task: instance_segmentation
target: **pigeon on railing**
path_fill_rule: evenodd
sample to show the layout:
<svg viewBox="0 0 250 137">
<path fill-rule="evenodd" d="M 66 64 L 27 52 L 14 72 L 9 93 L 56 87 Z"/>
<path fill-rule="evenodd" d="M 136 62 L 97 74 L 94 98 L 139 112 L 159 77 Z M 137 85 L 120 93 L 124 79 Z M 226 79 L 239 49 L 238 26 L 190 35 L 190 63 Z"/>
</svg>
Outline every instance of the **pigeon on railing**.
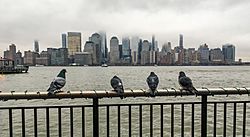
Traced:
<svg viewBox="0 0 250 137">
<path fill-rule="evenodd" d="M 149 76 L 147 78 L 147 80 L 146 80 L 149 87 L 151 91 L 150 92 L 150 96 L 154 97 L 155 96 L 155 92 L 157 88 L 159 81 L 158 76 L 153 72 L 151 72 Z"/>
<path fill-rule="evenodd" d="M 180 90 L 185 90 L 189 91 L 189 92 L 194 94 L 198 92 L 197 91 L 193 85 L 192 80 L 188 77 L 187 77 L 183 71 L 180 71 L 179 74 L 179 79 L 178 77 L 179 83 L 179 85 L 183 88 Z"/>
<path fill-rule="evenodd" d="M 48 95 L 54 95 L 55 93 L 60 91 L 60 89 L 64 87 L 66 83 L 66 77 L 65 72 L 66 74 L 66 69 L 62 69 L 60 72 L 54 79 L 51 83 L 50 86 L 47 91 L 48 91 Z"/>
<path fill-rule="evenodd" d="M 113 87 L 114 91 L 116 91 L 118 95 L 119 95 L 122 100 L 123 98 L 124 91 L 122 82 L 120 78 L 116 76 L 114 76 L 111 80 L 111 86 Z"/>
</svg>

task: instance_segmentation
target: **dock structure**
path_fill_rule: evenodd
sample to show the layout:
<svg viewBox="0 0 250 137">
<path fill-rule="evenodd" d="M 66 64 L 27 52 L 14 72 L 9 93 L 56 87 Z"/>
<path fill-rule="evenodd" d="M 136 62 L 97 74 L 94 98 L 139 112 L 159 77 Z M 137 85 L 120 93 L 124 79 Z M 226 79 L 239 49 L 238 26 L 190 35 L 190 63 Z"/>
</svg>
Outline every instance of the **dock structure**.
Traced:
<svg viewBox="0 0 250 137">
<path fill-rule="evenodd" d="M 215 96 L 227 96 L 250 95 L 250 88 L 245 87 L 241 88 L 233 87 L 235 88 L 203 88 L 197 89 L 197 92 L 193 93 L 186 91 L 172 88 L 170 89 L 158 89 L 155 93 L 155 98 L 164 97 L 183 97 L 187 96 L 194 97 L 200 97 L 201 101 L 197 102 L 197 101 L 186 102 L 180 101 L 153 103 L 154 102 L 138 103 L 127 102 L 124 104 L 100 104 L 98 100 L 105 98 L 111 99 L 120 97 L 117 93 L 111 90 L 99 91 L 69 91 L 59 92 L 54 95 L 50 95 L 46 92 L 37 91 L 33 92 L 28 91 L 22 92 L 8 92 L 4 91 L 0 92 L 0 100 L 4 101 L 15 100 L 56 99 L 68 99 L 83 98 L 92 99 L 92 105 L 82 105 L 34 106 L 22 106 L 18 107 L 8 106 L 1 106 L 0 111 L 9 114 L 8 135 L 13 137 L 16 134 L 13 128 L 13 125 L 18 123 L 13 123 L 14 111 L 12 110 L 21 110 L 21 114 L 22 121 L 20 125 L 22 128 L 21 133 L 24 137 L 27 133 L 27 121 L 25 120 L 26 110 L 33 110 L 34 130 L 34 137 L 43 134 L 37 131 L 38 123 L 38 110 L 43 109 L 45 114 L 46 135 L 48 136 L 55 131 L 50 129 L 50 120 L 51 122 L 50 110 L 57 110 L 58 123 L 57 127 L 58 136 L 62 136 L 63 129 L 62 124 L 62 109 L 69 108 L 69 126 L 69 136 L 73 137 L 78 131 L 78 129 L 74 129 L 74 124 L 81 125 L 81 135 L 98 137 L 105 132 L 105 136 L 120 136 L 124 135 L 131 136 L 182 136 L 199 136 L 203 137 L 220 135 L 225 136 L 250 136 L 246 122 L 250 114 L 247 110 L 250 101 L 235 100 L 227 101 L 208 101 L 208 97 L 212 98 Z M 125 90 L 124 95 L 126 101 L 127 98 L 150 97 L 150 90 L 138 89 L 140 90 Z M 122 129 L 125 125 L 121 122 L 124 117 L 125 111 L 127 114 L 125 118 L 127 120 L 126 133 Z M 109 117 L 117 117 L 117 126 L 115 130 L 111 130 L 114 121 Z M 90 124 L 87 119 L 87 110 L 91 111 L 92 119 Z M 76 111 L 81 107 L 81 115 L 76 117 L 79 120 L 74 119 Z M 91 135 L 87 133 L 88 126 L 93 126 Z M 218 126 L 217 120 L 223 121 L 223 126 Z M 145 115 L 147 115 L 149 121 L 145 121 Z M 115 109 L 117 114 L 113 115 L 112 114 Z M 212 118 L 212 123 L 207 120 Z M 223 113 L 220 117 L 216 115 Z M 241 126 L 240 131 L 237 127 Z M 103 109 L 105 109 L 105 113 L 103 113 Z M 196 118 L 197 114 L 200 118 Z M 188 118 L 190 122 L 186 122 Z M 199 126 L 199 130 L 195 129 Z M 210 108 L 208 112 L 208 107 Z M 239 119 L 239 114 L 241 118 Z"/>
<path fill-rule="evenodd" d="M 22 73 L 26 73 L 28 72 L 29 66 L 25 65 L 15 65 L 14 60 L 10 59 L 2 58 L 0 58 L 0 74 L 9 74 Z"/>
</svg>

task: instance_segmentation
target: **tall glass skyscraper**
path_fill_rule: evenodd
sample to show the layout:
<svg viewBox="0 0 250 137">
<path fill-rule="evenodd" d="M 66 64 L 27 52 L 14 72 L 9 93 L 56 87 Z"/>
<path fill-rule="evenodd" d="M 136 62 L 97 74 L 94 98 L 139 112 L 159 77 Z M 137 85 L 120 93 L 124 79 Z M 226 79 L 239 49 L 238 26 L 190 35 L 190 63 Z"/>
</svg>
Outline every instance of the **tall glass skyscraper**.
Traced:
<svg viewBox="0 0 250 137">
<path fill-rule="evenodd" d="M 34 50 L 37 54 L 39 51 L 39 44 L 38 40 L 35 40 L 34 43 Z"/>
<path fill-rule="evenodd" d="M 106 32 L 104 31 L 100 31 L 99 34 L 101 37 L 101 46 L 100 44 L 101 48 L 102 58 L 102 62 L 106 62 L 107 60 L 107 56 L 108 52 L 107 45 Z"/>
<path fill-rule="evenodd" d="M 231 44 L 226 44 L 222 46 L 222 51 L 224 56 L 225 62 L 230 64 L 235 62 L 235 46 Z"/>
<path fill-rule="evenodd" d="M 123 58 L 130 58 L 131 56 L 130 41 L 129 37 L 126 37 L 122 38 L 122 52 Z"/>
<path fill-rule="evenodd" d="M 101 49 L 102 42 L 102 38 L 100 34 L 96 33 L 92 34 L 90 38 L 88 39 L 94 43 L 94 53 L 93 58 L 94 58 L 96 59 L 93 59 L 97 61 L 93 63 L 95 64 L 99 64 L 103 63 L 103 58 L 102 54 L 103 56 Z"/>
<path fill-rule="evenodd" d="M 79 32 L 68 32 L 68 50 L 69 56 L 73 55 L 77 52 L 81 52 L 82 51 L 81 48 L 81 33 Z"/>
<path fill-rule="evenodd" d="M 184 48 L 183 43 L 184 45 L 183 40 L 183 35 L 181 33 L 179 36 L 179 45 L 180 49 L 183 49 Z"/>
<path fill-rule="evenodd" d="M 62 34 L 62 48 L 67 48 L 67 35 L 66 34 Z"/>
</svg>

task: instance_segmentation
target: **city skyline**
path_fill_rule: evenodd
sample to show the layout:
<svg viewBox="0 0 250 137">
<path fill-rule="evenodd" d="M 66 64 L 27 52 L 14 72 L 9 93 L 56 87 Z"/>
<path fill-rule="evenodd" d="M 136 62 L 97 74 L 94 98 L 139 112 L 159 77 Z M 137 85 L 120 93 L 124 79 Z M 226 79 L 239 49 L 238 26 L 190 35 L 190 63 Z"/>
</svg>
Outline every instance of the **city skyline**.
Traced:
<svg viewBox="0 0 250 137">
<path fill-rule="evenodd" d="M 242 64 L 242 59 L 235 61 L 235 46 L 232 44 L 225 44 L 222 46 L 222 50 L 219 48 L 212 49 L 205 43 L 201 45 L 196 51 L 195 48 L 184 48 L 184 37 L 180 33 L 179 41 L 179 45 L 172 48 L 171 42 L 165 43 L 161 49 L 158 48 L 158 43 L 153 34 L 152 37 L 152 41 L 146 40 L 141 39 L 134 37 L 133 43 L 128 36 L 121 39 L 123 43 L 119 44 L 119 39 L 116 37 L 112 37 L 110 40 L 110 52 L 105 52 L 107 51 L 106 44 L 106 36 L 104 31 L 102 35 L 96 33 L 92 34 L 89 38 L 89 40 L 85 42 L 83 50 L 82 51 L 81 32 L 68 32 L 66 36 L 62 33 L 62 44 L 61 48 L 52 48 L 48 47 L 47 51 L 43 51 L 39 54 L 39 42 L 34 40 L 34 50 L 24 51 L 24 57 L 20 51 L 16 52 L 17 46 L 14 44 L 9 45 L 9 50 L 4 51 L 4 58 L 13 60 L 17 65 L 28 65 L 32 66 L 37 65 L 51 66 L 72 65 L 102 65 L 106 64 L 113 65 L 223 65 Z M 131 49 L 131 44 L 137 47 Z M 64 41 L 68 41 L 67 45 Z"/>
<path fill-rule="evenodd" d="M 40 1 L 36 1 L 22 0 L 18 1 L 0 0 L 0 11 L 5 14 L 0 14 L 0 55 L 3 56 L 2 53 L 12 43 L 16 44 L 21 51 L 29 49 L 33 49 L 33 41 L 38 39 L 40 47 L 40 51 L 44 50 L 48 47 L 61 47 L 61 33 L 74 31 L 82 33 L 82 45 L 86 41 L 91 34 L 100 30 L 106 30 L 108 46 L 109 49 L 109 41 L 112 36 L 116 36 L 121 42 L 122 36 L 131 36 L 136 35 L 143 39 L 151 40 L 151 36 L 155 35 L 160 49 L 164 43 L 171 42 L 173 46 L 177 46 L 179 42 L 178 34 L 183 34 L 184 38 L 184 47 L 189 48 L 193 47 L 197 49 L 202 44 L 207 43 L 210 48 L 220 47 L 224 44 L 231 43 L 237 47 L 236 55 L 236 59 L 242 58 L 245 61 L 250 61 L 249 53 L 250 49 L 249 45 L 250 29 L 248 26 L 250 23 L 248 10 L 250 6 L 250 1 L 238 1 L 225 0 L 215 1 L 202 1 L 192 0 L 187 2 L 182 0 L 172 1 L 165 0 L 153 1 L 141 0 L 134 2 L 122 0 L 118 1 L 111 0 L 106 2 L 97 0 L 91 1 L 76 1 L 72 3 L 63 0 L 59 1 L 52 1 L 48 0 Z"/>
</svg>

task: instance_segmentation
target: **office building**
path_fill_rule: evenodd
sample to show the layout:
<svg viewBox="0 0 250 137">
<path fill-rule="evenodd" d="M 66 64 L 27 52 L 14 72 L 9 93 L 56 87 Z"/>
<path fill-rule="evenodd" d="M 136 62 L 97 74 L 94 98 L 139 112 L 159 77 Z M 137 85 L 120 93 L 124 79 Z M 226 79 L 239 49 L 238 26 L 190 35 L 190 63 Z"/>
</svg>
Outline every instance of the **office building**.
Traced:
<svg viewBox="0 0 250 137">
<path fill-rule="evenodd" d="M 207 44 L 206 43 L 202 45 L 200 45 L 199 49 L 198 47 L 199 56 L 199 60 L 201 64 L 205 64 L 209 63 L 209 49 Z"/>
<path fill-rule="evenodd" d="M 116 64 L 120 63 L 120 56 L 119 45 L 119 41 L 117 37 L 112 37 L 110 41 L 110 64 Z"/>
<path fill-rule="evenodd" d="M 235 62 L 235 46 L 231 44 L 226 44 L 222 46 L 222 50 L 224 57 L 225 62 L 229 64 L 231 64 Z"/>
<path fill-rule="evenodd" d="M 79 53 L 75 53 L 74 58 L 76 60 L 74 60 L 77 65 L 92 65 L 92 54 L 89 52 L 77 52 Z"/>
<path fill-rule="evenodd" d="M 129 37 L 123 37 L 122 40 L 122 53 L 123 61 L 124 59 L 126 63 L 130 63 L 131 61 L 131 52 L 130 45 L 130 41 Z"/>
<path fill-rule="evenodd" d="M 224 60 L 224 56 L 222 50 L 219 48 L 214 48 L 216 49 L 211 49 L 210 52 L 210 59 L 211 63 L 222 63 Z"/>
<path fill-rule="evenodd" d="M 101 35 L 97 34 L 99 33 L 94 33 L 94 35 L 93 33 L 89 39 L 89 41 L 92 41 L 93 43 L 94 48 L 93 46 L 94 51 L 93 54 L 93 58 L 96 58 L 96 61 L 93 60 L 93 63 L 97 65 L 99 65 L 103 63 L 104 61 L 104 59 L 102 55 L 103 55 L 101 49 L 102 39 Z"/>
<path fill-rule="evenodd" d="M 102 58 L 102 62 L 107 62 L 107 56 L 108 52 L 107 43 L 106 32 L 104 31 L 100 31 L 99 34 L 101 37 L 101 50 Z"/>
<path fill-rule="evenodd" d="M 34 52 L 39 53 L 39 44 L 38 40 L 35 40 L 34 43 Z"/>
<path fill-rule="evenodd" d="M 36 64 L 35 60 L 36 62 L 36 57 L 35 52 L 33 52 L 29 50 L 30 51 L 24 51 L 24 64 L 26 65 L 33 66 L 37 65 Z"/>
<path fill-rule="evenodd" d="M 67 34 L 63 34 L 61 35 L 62 37 L 62 48 L 67 48 Z"/>
<path fill-rule="evenodd" d="M 183 35 L 181 33 L 179 36 L 179 48 L 182 49 L 184 48 Z"/>
<path fill-rule="evenodd" d="M 81 46 L 81 33 L 79 32 L 68 32 L 68 40 L 67 38 L 68 42 L 68 46 L 67 44 L 68 48 L 68 55 L 71 56 L 75 54 L 76 52 L 80 52 L 82 51 Z"/>
<path fill-rule="evenodd" d="M 16 54 L 16 64 L 19 65 L 23 65 L 24 64 L 24 60 L 22 56 L 22 52 L 21 54 L 20 49 Z"/>
<path fill-rule="evenodd" d="M 146 65 L 150 64 L 150 50 L 149 52 L 150 48 L 150 42 L 148 40 L 144 40 L 142 44 L 141 57 L 141 63 L 140 61 L 141 65 Z"/>
<path fill-rule="evenodd" d="M 50 54 L 49 56 L 48 51 L 42 51 L 39 56 L 40 57 L 36 57 L 36 65 L 40 65 L 49 66 L 50 64 Z"/>
<path fill-rule="evenodd" d="M 68 65 L 68 49 L 66 48 L 47 48 L 48 54 L 50 57 L 50 65 L 55 66 L 63 66 Z"/>
</svg>

